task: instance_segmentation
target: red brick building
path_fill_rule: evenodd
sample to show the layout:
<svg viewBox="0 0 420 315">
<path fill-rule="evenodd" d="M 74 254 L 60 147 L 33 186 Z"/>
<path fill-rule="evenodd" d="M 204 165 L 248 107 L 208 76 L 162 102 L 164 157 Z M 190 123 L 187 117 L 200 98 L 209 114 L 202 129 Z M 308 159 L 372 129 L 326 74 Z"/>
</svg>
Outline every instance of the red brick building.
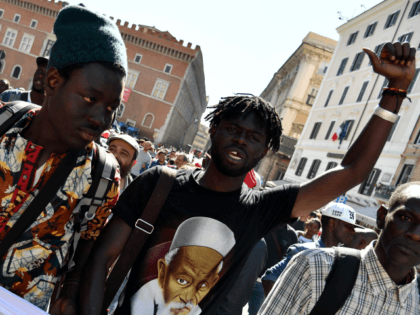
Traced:
<svg viewBox="0 0 420 315">
<path fill-rule="evenodd" d="M 129 70 L 126 85 L 127 89 L 126 100 L 118 112 L 118 120 L 135 127 L 139 128 L 139 135 L 165 144 L 184 148 L 194 140 L 201 117 L 207 106 L 202 53 L 198 44 L 193 50 L 191 42 L 184 46 L 182 40 L 178 40 L 168 32 L 163 32 L 155 28 L 142 25 L 133 25 L 129 27 L 128 21 L 121 25 L 121 19 L 115 22 L 119 27 L 127 48 Z M 35 58 L 40 55 L 47 56 L 56 38 L 52 33 L 54 21 L 60 9 L 68 3 L 64 2 L 54 2 L 39 0 L 0 0 L 0 48 L 6 52 L 6 58 L 2 63 L 0 78 L 7 78 L 13 87 L 31 88 L 33 75 L 36 68 Z"/>
</svg>

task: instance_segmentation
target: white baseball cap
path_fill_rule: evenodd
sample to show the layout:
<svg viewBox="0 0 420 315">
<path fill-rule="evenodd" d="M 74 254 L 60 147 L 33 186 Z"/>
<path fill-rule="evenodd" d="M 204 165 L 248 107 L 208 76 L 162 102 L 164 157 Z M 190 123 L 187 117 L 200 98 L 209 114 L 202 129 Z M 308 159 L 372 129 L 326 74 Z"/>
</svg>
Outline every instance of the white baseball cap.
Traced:
<svg viewBox="0 0 420 315">
<path fill-rule="evenodd" d="M 322 215 L 325 216 L 323 215 L 333 218 L 338 219 L 351 224 L 357 227 L 363 228 L 363 227 L 356 224 L 356 211 L 352 208 L 349 206 L 342 203 L 330 202 L 322 211 Z"/>
</svg>

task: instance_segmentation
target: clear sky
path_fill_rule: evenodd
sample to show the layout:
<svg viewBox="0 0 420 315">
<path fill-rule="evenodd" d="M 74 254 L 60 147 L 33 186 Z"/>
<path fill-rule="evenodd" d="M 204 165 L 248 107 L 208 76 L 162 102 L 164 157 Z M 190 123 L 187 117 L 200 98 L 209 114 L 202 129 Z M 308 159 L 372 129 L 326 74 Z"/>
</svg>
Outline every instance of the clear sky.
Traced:
<svg viewBox="0 0 420 315">
<path fill-rule="evenodd" d="M 133 24 L 141 24 L 153 26 L 162 31 L 168 31 L 179 40 L 183 38 L 185 46 L 189 41 L 194 45 L 200 45 L 203 54 L 206 85 L 206 92 L 209 97 L 209 106 L 216 104 L 221 97 L 238 93 L 249 93 L 260 95 L 275 73 L 298 47 L 305 36 L 311 31 L 336 40 L 340 39 L 335 29 L 346 21 L 339 19 L 338 10 L 347 18 L 351 18 L 383 1 L 377 0 L 351 1 L 347 0 L 261 0 L 257 1 L 243 0 L 214 0 L 210 1 L 172 0 L 137 1 L 133 0 L 66 0 L 71 4 L 84 3 L 86 7 L 129 23 L 129 28 Z"/>
</svg>

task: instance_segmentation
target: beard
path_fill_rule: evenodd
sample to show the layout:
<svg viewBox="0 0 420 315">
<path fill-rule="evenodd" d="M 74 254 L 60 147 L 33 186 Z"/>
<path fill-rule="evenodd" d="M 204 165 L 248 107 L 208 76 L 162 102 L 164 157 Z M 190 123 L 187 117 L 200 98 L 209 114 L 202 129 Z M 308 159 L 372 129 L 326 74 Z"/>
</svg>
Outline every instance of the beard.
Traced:
<svg viewBox="0 0 420 315">
<path fill-rule="evenodd" d="M 32 85 L 32 89 L 30 89 L 39 93 L 44 93 L 44 88 L 40 89 L 36 88 L 34 84 Z"/>
<path fill-rule="evenodd" d="M 120 174 L 121 178 L 124 178 L 130 174 L 132 167 L 132 165 L 122 165 L 122 163 L 117 159 L 118 162 L 120 166 Z"/>
<path fill-rule="evenodd" d="M 244 152 L 245 156 L 243 160 L 245 160 L 243 165 L 241 167 L 229 165 L 225 160 L 222 155 L 222 151 L 212 148 L 211 151 L 211 158 L 217 168 L 223 175 L 231 177 L 239 177 L 245 175 L 252 169 L 257 165 L 261 158 L 261 157 L 253 159 L 249 159 L 247 154 Z"/>
<path fill-rule="evenodd" d="M 157 314 L 158 315 L 172 315 L 176 313 L 175 311 L 179 311 L 186 307 L 191 311 L 192 309 L 195 305 L 191 302 L 184 303 L 180 302 L 170 302 L 169 304 L 165 305 L 162 309 L 158 309 Z"/>
</svg>

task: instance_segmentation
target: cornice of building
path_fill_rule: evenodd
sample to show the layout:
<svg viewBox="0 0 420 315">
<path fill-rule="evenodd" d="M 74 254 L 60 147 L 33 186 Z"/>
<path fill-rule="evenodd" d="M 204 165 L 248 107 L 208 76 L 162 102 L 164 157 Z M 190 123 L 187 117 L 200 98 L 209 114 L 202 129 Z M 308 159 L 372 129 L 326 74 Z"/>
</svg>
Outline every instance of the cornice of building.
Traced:
<svg viewBox="0 0 420 315">
<path fill-rule="evenodd" d="M 392 7 L 407 1 L 405 0 L 385 0 L 380 3 L 350 20 L 346 23 L 336 28 L 337 32 L 340 34 L 353 27 L 359 24 L 361 24 L 368 20 L 372 19 L 375 16 L 387 10 Z"/>
<path fill-rule="evenodd" d="M 0 0 L 1 2 L 17 6 L 30 11 L 47 16 L 54 18 L 56 18 L 59 12 L 64 6 L 68 5 L 68 2 L 59 1 L 57 2 L 54 0 L 50 1 L 40 0 Z"/>
</svg>

